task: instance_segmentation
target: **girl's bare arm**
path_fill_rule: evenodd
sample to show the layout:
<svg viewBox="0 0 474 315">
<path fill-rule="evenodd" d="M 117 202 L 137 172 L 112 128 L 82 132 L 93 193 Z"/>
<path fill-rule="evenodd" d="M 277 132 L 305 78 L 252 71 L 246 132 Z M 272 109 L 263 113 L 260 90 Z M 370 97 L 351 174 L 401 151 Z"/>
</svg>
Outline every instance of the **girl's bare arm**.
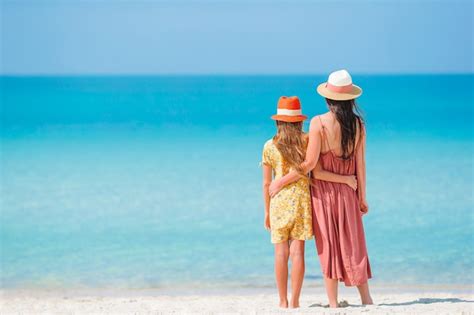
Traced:
<svg viewBox="0 0 474 315">
<path fill-rule="evenodd" d="M 270 204 L 270 200 L 269 187 L 272 181 L 272 169 L 269 165 L 263 164 L 262 163 L 263 173 L 263 187 L 264 209 L 265 216 L 264 223 L 264 227 L 268 230 L 270 229 L 269 212 Z"/>
</svg>

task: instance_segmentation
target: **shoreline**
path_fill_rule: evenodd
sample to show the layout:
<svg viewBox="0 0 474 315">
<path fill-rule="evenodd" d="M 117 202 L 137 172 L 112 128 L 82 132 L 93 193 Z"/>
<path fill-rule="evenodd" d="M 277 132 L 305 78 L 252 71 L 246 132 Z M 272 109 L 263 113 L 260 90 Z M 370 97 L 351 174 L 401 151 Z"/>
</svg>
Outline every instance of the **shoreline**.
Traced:
<svg viewBox="0 0 474 315">
<path fill-rule="evenodd" d="M 270 294 L 278 292 L 275 286 L 256 287 L 236 285 L 235 287 L 229 286 L 211 286 L 191 287 L 183 285 L 182 286 L 155 288 L 131 288 L 109 287 L 72 287 L 74 288 L 61 287 L 39 288 L 35 287 L 27 288 L 0 288 L 0 296 L 19 296 L 46 297 L 69 296 L 74 297 L 89 296 L 110 297 L 133 296 L 193 296 L 197 295 L 204 296 L 218 296 L 239 295 L 243 296 L 263 294 Z M 433 293 L 474 294 L 474 285 L 466 284 L 384 284 L 373 283 L 369 282 L 371 292 L 380 293 L 393 293 L 397 292 L 412 293 L 422 293 L 424 292 Z M 305 283 L 301 293 L 308 292 L 325 293 L 325 289 L 323 283 L 317 284 L 313 283 L 309 284 Z M 356 286 L 346 287 L 343 283 L 339 283 L 339 292 L 345 293 L 357 292 Z M 287 292 L 291 292 L 290 287 Z"/>
</svg>

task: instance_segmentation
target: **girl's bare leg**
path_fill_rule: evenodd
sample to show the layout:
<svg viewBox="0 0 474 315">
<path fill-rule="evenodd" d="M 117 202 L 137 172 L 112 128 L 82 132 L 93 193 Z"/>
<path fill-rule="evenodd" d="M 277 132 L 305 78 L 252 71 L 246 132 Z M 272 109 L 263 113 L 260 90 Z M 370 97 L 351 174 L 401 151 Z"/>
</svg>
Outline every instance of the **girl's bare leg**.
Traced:
<svg viewBox="0 0 474 315">
<path fill-rule="evenodd" d="M 370 294 L 369 289 L 368 282 L 365 283 L 356 287 L 358 288 L 361 299 L 362 304 L 365 305 L 369 305 L 373 304 L 373 301 Z"/>
<path fill-rule="evenodd" d="M 284 308 L 288 308 L 287 290 L 288 274 L 289 245 L 287 241 L 286 242 L 275 244 L 275 272 L 276 280 L 280 298 L 280 302 L 279 306 Z"/>
<path fill-rule="evenodd" d="M 290 242 L 290 255 L 292 267 L 291 268 L 291 278 L 292 294 L 290 304 L 290 308 L 299 308 L 299 299 L 302 286 L 304 278 L 305 268 L 304 252 L 305 246 L 305 242 L 300 240 L 294 240 Z"/>
<path fill-rule="evenodd" d="M 336 279 L 329 279 L 331 278 L 324 277 L 327 294 L 329 301 L 329 306 L 332 308 L 337 308 L 338 306 L 338 280 Z"/>
</svg>

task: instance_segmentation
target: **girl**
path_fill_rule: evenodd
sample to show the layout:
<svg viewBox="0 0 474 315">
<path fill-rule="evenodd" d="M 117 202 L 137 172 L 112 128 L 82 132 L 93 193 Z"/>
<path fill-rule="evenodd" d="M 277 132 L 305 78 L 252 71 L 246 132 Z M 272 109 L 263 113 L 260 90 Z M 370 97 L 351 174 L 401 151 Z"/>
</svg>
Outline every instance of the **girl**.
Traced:
<svg viewBox="0 0 474 315">
<path fill-rule="evenodd" d="M 277 180 L 293 169 L 302 174 L 301 164 L 305 161 L 307 138 L 302 129 L 302 123 L 307 117 L 302 115 L 300 102 L 297 97 L 284 97 L 279 98 L 277 115 L 273 115 L 272 119 L 276 120 L 277 128 L 277 134 L 265 143 L 262 156 L 263 174 L 263 190 L 265 205 L 265 216 L 264 225 L 266 229 L 271 231 L 271 242 L 275 244 L 275 268 L 276 280 L 280 298 L 280 307 L 287 308 L 288 304 L 287 296 L 288 260 L 291 256 L 292 266 L 291 274 L 292 294 L 290 305 L 291 309 L 299 307 L 299 297 L 303 281 L 305 268 L 304 259 L 304 241 L 312 238 L 313 232 L 312 224 L 311 203 L 309 187 L 309 179 L 305 176 L 300 177 L 293 183 L 288 185 L 270 199 L 269 188 L 273 177 Z M 355 189 L 356 181 L 355 176 L 340 176 L 322 170 L 314 174 L 319 178 L 349 185 Z"/>
<path fill-rule="evenodd" d="M 312 197 L 313 225 L 316 241 L 317 250 L 325 282 L 329 302 L 331 307 L 338 307 L 338 281 L 343 281 L 346 286 L 357 286 L 363 304 L 373 304 L 368 285 L 368 279 L 372 277 L 367 251 L 362 220 L 362 215 L 368 212 L 368 205 L 366 200 L 365 147 L 365 131 L 361 116 L 357 114 L 357 109 L 354 99 L 361 95 L 362 91 L 358 86 L 352 84 L 352 78 L 345 69 L 331 73 L 327 82 L 318 86 L 317 90 L 326 100 L 329 109 L 327 113 L 313 118 L 310 125 L 309 142 L 305 162 L 298 166 L 305 171 L 313 170 L 311 191 Z M 343 185 L 322 180 L 315 175 L 320 169 L 343 175 L 357 175 L 357 192 Z M 300 180 L 300 173 L 292 172 L 272 183 L 270 190 L 271 196 L 290 183 Z"/>
</svg>

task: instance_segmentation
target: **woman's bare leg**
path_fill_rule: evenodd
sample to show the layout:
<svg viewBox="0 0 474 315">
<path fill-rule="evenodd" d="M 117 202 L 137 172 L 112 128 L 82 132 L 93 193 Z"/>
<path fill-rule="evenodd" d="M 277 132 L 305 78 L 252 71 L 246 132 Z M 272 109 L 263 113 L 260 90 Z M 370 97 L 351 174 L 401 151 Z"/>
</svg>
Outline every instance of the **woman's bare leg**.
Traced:
<svg viewBox="0 0 474 315">
<path fill-rule="evenodd" d="M 338 280 L 336 279 L 329 279 L 331 278 L 324 277 L 327 294 L 329 301 L 329 306 L 332 308 L 337 308 L 338 306 Z"/>
<path fill-rule="evenodd" d="M 280 300 L 279 306 L 285 308 L 289 307 L 288 306 L 287 292 L 288 272 L 289 245 L 287 241 L 286 242 L 275 244 L 275 273 L 276 279 Z"/>
<path fill-rule="evenodd" d="M 367 283 L 357 286 L 361 299 L 362 304 L 365 305 L 369 305 L 373 304 L 373 301 L 370 294 L 369 289 L 368 282 L 365 282 Z"/>
<path fill-rule="evenodd" d="M 305 268 L 304 252 L 305 246 L 305 242 L 300 240 L 294 240 L 290 242 L 290 255 L 292 267 L 291 268 L 291 278 L 292 294 L 290 302 L 290 308 L 299 308 L 299 299 L 302 286 L 304 278 Z"/>
</svg>

